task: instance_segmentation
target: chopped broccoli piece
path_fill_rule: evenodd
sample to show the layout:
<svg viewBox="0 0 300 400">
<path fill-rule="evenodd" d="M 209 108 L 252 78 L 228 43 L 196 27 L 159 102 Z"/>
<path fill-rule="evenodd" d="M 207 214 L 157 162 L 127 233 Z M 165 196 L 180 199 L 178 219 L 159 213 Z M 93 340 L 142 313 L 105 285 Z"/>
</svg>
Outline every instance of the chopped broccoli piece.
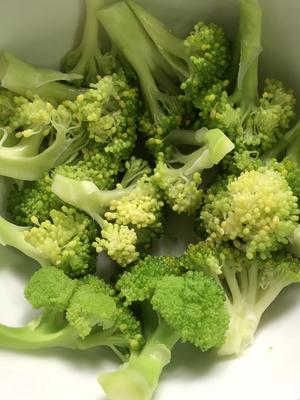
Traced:
<svg viewBox="0 0 300 400">
<path fill-rule="evenodd" d="M 6 89 L 19 95 L 24 96 L 35 94 L 46 100 L 59 103 L 62 101 L 67 99 L 74 100 L 83 90 L 72 87 L 58 81 L 68 81 L 81 78 L 81 75 L 75 74 L 67 74 L 57 71 L 44 68 L 37 68 L 30 65 L 19 59 L 9 52 L 5 51 L 0 54 L 0 77 L 1 87 Z"/>
<path fill-rule="evenodd" d="M 240 355 L 253 341 L 262 315 L 285 287 L 291 284 L 300 282 L 300 264 L 298 260 L 284 252 L 274 253 L 272 259 L 265 260 L 257 259 L 249 260 L 242 252 L 232 247 L 217 246 L 213 247 L 206 242 L 200 242 L 189 246 L 183 258 L 185 259 L 184 265 L 189 269 L 209 272 L 207 266 L 209 262 L 212 266 L 211 274 L 226 294 L 226 304 L 230 319 L 229 327 L 225 337 L 225 342 L 218 349 L 219 355 Z M 217 263 L 220 271 L 216 273 Z"/>
<path fill-rule="evenodd" d="M 218 129 L 206 130 L 208 129 L 201 129 L 197 131 L 172 131 L 165 139 L 166 149 L 165 154 L 161 152 L 158 156 L 158 161 L 154 173 L 154 179 L 157 184 L 164 192 L 166 201 L 176 213 L 183 213 L 192 214 L 200 207 L 202 199 L 202 190 L 199 186 L 202 181 L 201 175 L 204 170 L 211 168 L 216 165 L 234 148 L 234 144 Z M 199 148 L 188 154 L 180 153 L 179 147 L 184 145 Z"/>
<path fill-rule="evenodd" d="M 225 331 L 228 327 L 228 316 L 224 303 L 225 299 L 223 291 L 213 279 L 205 275 L 200 271 L 190 271 L 179 276 L 180 264 L 180 258 L 176 263 L 175 258 L 167 257 L 148 257 L 143 263 L 135 266 L 131 271 L 124 274 L 117 283 L 117 287 L 128 302 L 135 301 L 148 300 L 159 317 L 157 322 L 157 326 L 147 340 L 145 346 L 139 354 L 132 353 L 128 362 L 115 372 L 103 374 L 100 378 L 100 382 L 109 398 L 113 400 L 118 398 L 120 388 L 122 388 L 122 396 L 126 399 L 150 399 L 156 387 L 163 368 L 169 363 L 173 346 L 179 341 L 192 343 L 203 351 L 223 344 Z"/>
<path fill-rule="evenodd" d="M 201 212 L 200 216 L 210 240 L 217 243 L 224 241 L 231 241 L 233 245 L 242 250 L 250 260 L 258 256 L 263 259 L 271 257 L 271 253 L 278 250 L 284 245 L 288 243 L 288 238 L 296 228 L 299 215 L 298 201 L 284 177 L 277 171 L 269 167 L 261 167 L 260 169 L 243 172 L 239 177 L 228 179 L 228 184 L 222 189 L 219 184 L 212 187 L 208 193 L 206 202 Z"/>
<path fill-rule="evenodd" d="M 15 225 L 0 217 L 0 243 L 5 246 L 12 246 L 39 262 L 42 266 L 53 265 L 63 270 L 70 276 L 75 277 L 84 275 L 94 270 L 96 261 L 96 253 L 91 245 L 98 233 L 97 225 L 87 216 L 63 205 L 60 211 L 54 210 L 50 211 L 49 218 L 41 223 L 33 215 L 31 223 L 37 226 L 31 227 L 24 227 Z"/>
<path fill-rule="evenodd" d="M 123 361 L 126 353 L 132 349 L 137 350 L 142 342 L 142 338 L 139 321 L 135 318 L 130 309 L 125 307 L 117 296 L 112 288 L 99 278 L 90 275 L 81 280 L 73 280 L 67 277 L 62 271 L 52 267 L 45 267 L 36 272 L 32 277 L 25 290 L 25 296 L 34 308 L 44 308 L 42 316 L 23 327 L 17 328 L 0 325 L 0 344 L 1 348 L 25 349 L 37 349 L 51 347 L 62 347 L 74 349 L 85 349 L 102 346 L 110 346 Z"/>
</svg>

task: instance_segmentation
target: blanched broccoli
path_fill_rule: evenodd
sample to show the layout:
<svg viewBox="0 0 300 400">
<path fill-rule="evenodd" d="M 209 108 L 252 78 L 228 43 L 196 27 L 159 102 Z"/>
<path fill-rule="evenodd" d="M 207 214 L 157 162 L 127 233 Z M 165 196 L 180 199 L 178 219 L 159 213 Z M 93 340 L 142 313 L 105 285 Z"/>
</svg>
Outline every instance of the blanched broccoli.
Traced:
<svg viewBox="0 0 300 400">
<path fill-rule="evenodd" d="M 65 202 L 83 211 L 92 217 L 101 226 L 101 237 L 96 240 L 94 245 L 98 252 L 106 250 L 109 256 L 123 267 L 136 260 L 139 255 L 139 246 L 148 248 L 152 241 L 162 231 L 162 214 L 161 210 L 164 204 L 161 199 L 160 191 L 153 182 L 153 177 L 144 174 L 149 172 L 148 165 L 134 159 L 126 164 L 128 169 L 123 181 L 112 190 L 101 190 L 92 182 L 84 181 L 79 182 L 61 175 L 55 175 L 52 187 L 52 192 Z"/>
<path fill-rule="evenodd" d="M 147 338 L 145 346 L 139 354 L 132 353 L 128 362 L 115 372 L 103 374 L 100 378 L 100 382 L 110 400 L 118 400 L 121 392 L 123 400 L 132 399 L 146 400 L 151 399 L 156 388 L 163 368 L 170 362 L 172 348 L 179 341 L 192 343 L 203 351 L 223 344 L 224 334 L 228 326 L 228 316 L 225 308 L 223 291 L 212 278 L 205 275 L 200 271 L 190 271 L 185 274 L 180 265 L 180 260 L 173 257 L 149 257 L 138 264 L 129 272 L 125 272 L 117 282 L 116 286 L 127 303 L 146 301 L 150 303 L 157 316 L 153 315 L 152 324 L 157 325 Z"/>
<path fill-rule="evenodd" d="M 299 215 L 298 200 L 289 186 L 287 181 L 281 173 L 270 167 L 261 167 L 257 169 L 244 172 L 237 177 L 229 177 L 228 182 L 224 181 L 213 186 L 208 192 L 204 206 L 201 211 L 200 216 L 210 240 L 215 243 L 220 243 L 224 241 L 231 241 L 233 245 L 242 250 L 250 260 L 258 256 L 263 259 L 271 257 L 271 253 L 281 248 L 288 243 L 288 239 L 298 225 Z"/>
<path fill-rule="evenodd" d="M 101 346 L 111 347 L 124 361 L 124 357 L 129 350 L 137 350 L 143 342 L 139 322 L 129 308 L 125 306 L 116 295 L 114 289 L 108 285 L 101 279 L 94 276 L 87 276 L 81 280 L 73 280 L 68 277 L 60 270 L 53 267 L 44 267 L 34 274 L 25 288 L 25 296 L 35 309 L 43 308 L 43 312 L 41 316 L 23 327 L 17 328 L 0 325 L 0 348 L 20 349 L 38 349 L 50 347 L 61 347 L 81 350 Z"/>
<path fill-rule="evenodd" d="M 78 153 L 87 143 L 87 135 L 85 130 L 74 129 L 72 125 L 72 116 L 63 106 L 59 106 L 56 110 L 40 110 L 40 101 L 35 101 L 27 108 L 25 116 L 21 113 L 12 119 L 12 126 L 20 124 L 23 118 L 28 121 L 30 112 L 32 119 L 36 119 L 36 126 L 32 124 L 32 130 L 28 129 L 28 125 L 22 125 L 23 129 L 13 136 L 10 126 L 1 128 L 3 132 L 0 138 L 0 175 L 12 178 L 31 181 L 39 179 L 45 171 L 48 171 L 56 166 L 67 162 L 75 158 Z M 39 129 L 34 132 L 33 129 Z"/>
<path fill-rule="evenodd" d="M 0 243 L 4 246 L 11 246 L 19 250 L 28 256 L 34 259 L 43 266 L 53 265 L 65 271 L 69 276 L 76 277 L 85 275 L 95 270 L 96 258 L 96 253 L 93 248 L 92 244 L 98 234 L 97 226 L 88 216 L 73 209 L 63 206 L 60 211 L 54 209 L 49 212 L 49 218 L 40 223 L 36 216 L 32 216 L 31 221 L 31 225 L 36 225 L 32 227 L 17 226 L 11 223 L 2 217 L 0 217 Z"/>
<path fill-rule="evenodd" d="M 187 269 L 209 273 L 224 290 L 227 298 L 226 305 L 230 318 L 229 328 L 225 336 L 225 342 L 218 349 L 219 355 L 240 355 L 253 341 L 262 315 L 285 287 L 300 282 L 300 262 L 285 252 L 278 252 L 273 254 L 272 259 L 264 260 L 257 258 L 250 260 L 240 251 L 230 246 L 212 246 L 207 242 L 200 242 L 190 245 L 183 256 L 183 264 Z"/>
<path fill-rule="evenodd" d="M 97 83 L 92 83 L 86 92 L 78 96 L 75 101 L 65 101 L 63 104 L 71 113 L 74 120 L 79 124 L 84 125 L 88 133 L 89 138 L 93 140 L 98 146 L 102 146 L 102 152 L 114 154 L 112 155 L 121 159 L 128 159 L 132 152 L 137 138 L 136 131 L 141 106 L 137 89 L 130 86 L 124 72 L 120 70 L 119 72 L 98 79 Z"/>
<path fill-rule="evenodd" d="M 165 153 L 161 152 L 158 156 L 158 161 L 154 171 L 154 178 L 156 183 L 164 192 L 166 201 L 176 213 L 182 213 L 193 214 L 196 210 L 200 208 L 202 200 L 202 190 L 199 186 L 202 181 L 201 175 L 204 170 L 209 169 L 216 165 L 234 148 L 234 144 L 225 136 L 221 130 L 217 129 L 208 130 L 204 128 L 196 131 L 186 131 L 174 130 L 164 139 L 165 149 Z M 183 146 L 189 147 L 195 150 L 187 154 L 180 151 Z"/>
<path fill-rule="evenodd" d="M 58 103 L 67 99 L 73 100 L 84 90 L 78 89 L 60 82 L 61 81 L 68 81 L 80 79 L 82 75 L 74 74 L 66 74 L 59 71 L 42 68 L 37 68 L 30 65 L 19 59 L 9 52 L 5 51 L 0 54 L 0 79 L 1 87 L 6 89 L 18 95 L 24 96 L 33 95 L 37 95 L 46 100 Z"/>
<path fill-rule="evenodd" d="M 180 124 L 182 107 L 179 97 L 181 83 L 183 89 L 186 90 L 188 98 L 196 96 L 200 89 L 209 86 L 215 81 L 224 77 L 228 68 L 229 58 L 228 44 L 221 29 L 213 24 L 206 26 L 202 23 L 197 24 L 194 30 L 185 41 L 178 38 L 169 32 L 165 25 L 138 4 L 131 0 L 126 2 L 119 2 L 98 11 L 98 17 L 118 52 L 134 69 L 137 74 L 147 108 L 150 114 L 141 120 L 140 127 L 148 136 L 161 137 Z"/>
<path fill-rule="evenodd" d="M 200 110 L 200 115 L 203 119 L 205 125 L 211 128 L 220 128 L 235 143 L 237 153 L 246 150 L 256 151 L 261 154 L 272 147 L 276 142 L 280 141 L 289 127 L 295 114 L 295 98 L 292 91 L 285 89 L 282 83 L 278 81 L 267 79 L 261 96 L 258 90 L 258 71 L 259 57 L 262 50 L 261 39 L 261 29 L 262 13 L 258 0 L 240 0 L 240 59 L 235 91 L 231 95 L 227 88 L 229 81 L 220 81 L 216 83 L 208 90 L 203 92 L 195 104 Z"/>
<path fill-rule="evenodd" d="M 96 83 L 98 75 L 102 76 L 111 74 L 115 69 L 117 65 L 117 61 L 113 55 L 109 53 L 103 53 L 101 40 L 99 40 L 99 23 L 96 12 L 106 5 L 104 0 L 85 0 L 85 4 L 86 12 L 84 26 L 81 39 L 79 44 L 77 47 L 66 54 L 62 61 L 62 66 L 65 71 L 69 73 L 73 73 L 82 75 L 82 78 L 79 83 L 84 86 L 89 86 L 90 83 Z M 76 84 L 79 81 L 75 81 Z"/>
</svg>

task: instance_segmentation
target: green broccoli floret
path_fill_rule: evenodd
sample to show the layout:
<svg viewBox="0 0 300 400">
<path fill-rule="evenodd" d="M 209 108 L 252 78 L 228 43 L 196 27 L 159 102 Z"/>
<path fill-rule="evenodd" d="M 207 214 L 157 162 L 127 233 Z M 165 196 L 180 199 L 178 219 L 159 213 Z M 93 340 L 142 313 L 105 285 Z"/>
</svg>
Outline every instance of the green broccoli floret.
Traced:
<svg viewBox="0 0 300 400">
<path fill-rule="evenodd" d="M 228 67 L 229 59 L 228 44 L 221 29 L 212 24 L 207 26 L 201 23 L 197 24 L 194 30 L 185 41 L 178 38 L 169 32 L 166 26 L 138 4 L 131 0 L 120 2 L 97 12 L 100 21 L 120 55 L 120 59 L 125 58 L 134 69 L 138 77 L 149 114 L 145 114 L 140 123 L 140 129 L 149 137 L 161 137 L 180 124 L 182 107 L 179 97 L 181 84 L 189 99 L 194 96 L 202 89 L 218 79 L 223 79 Z"/>
<path fill-rule="evenodd" d="M 94 245 L 98 252 L 106 250 L 109 256 L 122 266 L 126 266 L 136 260 L 139 255 L 139 246 L 148 247 L 152 240 L 162 231 L 162 210 L 163 204 L 159 190 L 153 182 L 153 178 L 144 174 L 149 170 L 138 159 L 126 164 L 129 169 L 125 175 L 124 181 L 117 185 L 116 189 L 110 190 L 100 190 L 94 183 L 86 181 L 78 182 L 60 175 L 55 175 L 52 187 L 52 192 L 65 202 L 85 212 L 98 222 L 101 228 L 101 238 L 97 239 Z M 139 232 L 143 233 L 139 241 Z"/>
<path fill-rule="evenodd" d="M 205 204 L 201 211 L 200 216 L 210 240 L 215 243 L 220 243 L 224 241 L 231 241 L 234 246 L 242 250 L 250 260 L 257 256 L 263 259 L 269 258 L 273 252 L 278 250 L 288 243 L 288 239 L 298 225 L 299 214 L 298 201 L 284 176 L 278 171 L 270 167 L 261 167 L 257 169 L 244 172 L 237 177 L 228 177 L 227 181 L 212 186 L 207 195 Z"/>
<path fill-rule="evenodd" d="M 19 59 L 9 52 L 5 51 L 0 54 L 0 77 L 1 87 L 13 92 L 18 95 L 25 96 L 35 94 L 46 100 L 59 103 L 62 101 L 67 99 L 74 100 L 83 90 L 72 87 L 58 81 L 68 81 L 80 79 L 82 75 L 74 74 L 66 74 L 59 71 L 42 68 L 37 68 L 30 65 Z"/>
<path fill-rule="evenodd" d="M 45 171 L 48 171 L 58 165 L 66 163 L 75 158 L 78 153 L 87 143 L 87 135 L 85 130 L 74 129 L 72 125 L 72 116 L 63 106 L 59 106 L 56 110 L 46 111 L 44 115 L 49 123 L 44 125 L 43 118 L 39 117 L 40 108 L 40 101 L 31 104 L 34 109 L 30 111 L 32 119 L 37 118 L 39 121 L 39 131 L 35 133 L 27 127 L 37 128 L 33 124 L 25 125 L 25 130 L 20 131 L 20 139 L 13 143 L 11 141 L 11 127 L 3 128 L 3 134 L 0 140 L 0 175 L 12 178 L 31 181 L 39 179 Z M 22 118 L 27 119 L 30 107 L 27 107 L 26 114 L 15 117 L 16 124 L 21 123 Z M 37 113 L 35 113 L 35 106 L 37 106 Z"/>
<path fill-rule="evenodd" d="M 235 143 L 237 152 L 248 150 L 255 150 L 262 154 L 282 138 L 288 129 L 295 114 L 295 98 L 291 90 L 284 89 L 282 82 L 267 79 L 261 96 L 258 90 L 258 66 L 259 56 L 262 50 L 261 40 L 262 14 L 258 0 L 240 0 L 240 59 L 236 87 L 232 95 L 227 88 L 229 81 L 220 81 L 216 83 L 199 97 L 196 105 L 200 110 L 200 115 L 203 119 L 205 125 L 211 128 L 220 128 Z"/>
<path fill-rule="evenodd" d="M 203 351 L 223 344 L 225 331 L 228 327 L 228 316 L 224 305 L 225 298 L 222 290 L 213 279 L 205 275 L 200 271 L 190 271 L 179 275 L 180 267 L 180 258 L 176 261 L 175 257 L 147 257 L 143 262 L 138 264 L 129 272 L 125 272 L 117 283 L 117 288 L 128 303 L 144 300 L 150 303 L 158 318 L 158 320 L 153 312 L 153 322 L 157 325 L 148 338 L 144 347 L 139 354 L 132 353 L 128 362 L 115 372 L 103 374 L 100 378 L 100 382 L 109 399 L 113 400 L 118 399 L 121 391 L 123 399 L 135 399 L 146 400 L 150 399 L 157 386 L 162 370 L 170 361 L 172 348 L 179 341 L 192 343 Z"/>
<path fill-rule="evenodd" d="M 185 131 L 175 130 L 165 137 L 164 141 L 166 148 L 164 153 L 158 153 L 158 160 L 154 172 L 154 178 L 156 183 L 164 192 L 166 201 L 176 213 L 184 213 L 191 214 L 201 207 L 202 195 L 202 190 L 199 186 L 202 181 L 201 174 L 205 169 L 209 169 L 216 165 L 234 148 L 234 144 L 218 129 L 206 130 L 208 129 L 201 129 L 197 131 Z M 186 146 L 190 146 L 197 149 L 188 154 L 180 152 L 180 148 Z"/>
<path fill-rule="evenodd" d="M 219 355 L 240 355 L 253 341 L 261 318 L 263 314 L 286 286 L 300 282 L 300 264 L 298 260 L 285 252 L 281 251 L 273 254 L 272 259 L 265 260 L 257 259 L 249 260 L 242 252 L 232 247 L 212 246 L 207 242 L 200 242 L 196 244 L 191 244 L 185 252 L 183 265 L 192 270 L 209 272 L 208 265 L 211 265 L 211 275 L 221 287 L 223 287 L 227 297 L 226 304 L 230 319 L 229 327 L 225 337 L 225 343 L 218 348 Z"/>
<path fill-rule="evenodd" d="M 85 0 L 85 4 L 86 12 L 84 26 L 81 39 L 79 44 L 77 47 L 66 54 L 62 61 L 63 70 L 69 73 L 81 74 L 84 77 L 80 81 L 81 84 L 86 86 L 97 81 L 97 76 L 109 75 L 116 67 L 117 61 L 112 54 L 108 53 L 103 54 L 101 50 L 102 46 L 101 40 L 99 40 L 99 22 L 97 18 L 96 11 L 105 6 L 105 0 Z M 75 84 L 79 81 L 77 80 Z"/>
<path fill-rule="evenodd" d="M 30 225 L 33 216 L 42 222 L 49 218 L 49 212 L 52 210 L 60 210 L 64 203 L 51 190 L 54 174 L 59 174 L 78 181 L 87 180 L 92 182 L 100 189 L 112 189 L 115 185 L 116 179 L 123 167 L 123 163 L 118 158 L 114 158 L 111 154 L 101 152 L 101 148 L 93 143 L 90 143 L 81 150 L 81 155 L 76 164 L 67 164 L 59 166 L 49 172 L 45 173 L 38 181 L 26 183 L 21 187 L 15 186 L 9 195 L 8 208 L 8 212 L 15 222 L 22 225 Z"/>
<path fill-rule="evenodd" d="M 49 218 L 41 223 L 38 220 L 34 215 L 30 223 L 36 225 L 33 227 L 26 227 L 14 225 L 0 216 L 0 243 L 4 246 L 11 246 L 19 250 L 28 256 L 34 259 L 43 266 L 53 265 L 65 271 L 69 276 L 76 277 L 84 275 L 95 270 L 96 258 L 96 253 L 93 248 L 92 244 L 98 234 L 98 227 L 88 216 L 73 209 L 63 206 L 60 211 L 56 210 L 49 211 Z"/>
<path fill-rule="evenodd" d="M 34 308 L 43 308 L 43 314 L 36 320 L 20 328 L 16 328 L 0 325 L 0 347 L 18 349 L 38 349 L 50 347 L 62 347 L 81 350 L 101 346 L 107 346 L 113 349 L 118 356 L 123 360 L 126 352 L 137 349 L 141 346 L 142 340 L 139 321 L 135 318 L 131 310 L 124 305 L 116 295 L 114 290 L 101 279 L 94 276 L 87 276 L 81 280 L 73 280 L 67 277 L 62 271 L 52 267 L 44 267 L 34 274 L 27 285 L 25 291 L 25 296 Z"/>
<path fill-rule="evenodd" d="M 73 119 L 80 124 L 84 124 L 87 130 L 90 139 L 96 142 L 98 146 L 103 146 L 103 152 L 110 153 L 121 159 L 126 159 L 130 156 L 135 145 L 136 139 L 137 123 L 141 106 L 137 89 L 130 86 L 124 72 L 120 70 L 119 72 L 98 79 L 97 83 L 92 83 L 86 92 L 78 96 L 75 101 L 66 101 L 62 104 L 71 112 Z"/>
</svg>

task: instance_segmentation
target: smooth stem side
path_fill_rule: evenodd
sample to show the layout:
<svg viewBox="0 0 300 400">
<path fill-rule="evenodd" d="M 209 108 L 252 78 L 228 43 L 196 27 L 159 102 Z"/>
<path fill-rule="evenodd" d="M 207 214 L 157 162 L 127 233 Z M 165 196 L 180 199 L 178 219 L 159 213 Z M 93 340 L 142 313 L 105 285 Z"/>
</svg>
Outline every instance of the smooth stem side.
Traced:
<svg viewBox="0 0 300 400">
<path fill-rule="evenodd" d="M 120 199 L 131 192 L 135 186 L 133 186 L 124 189 L 106 190 L 99 190 L 95 184 L 89 181 L 77 181 L 57 174 L 54 178 L 52 186 L 52 192 L 56 195 L 63 201 L 87 213 L 101 225 L 103 222 L 102 218 L 112 200 L 116 200 Z"/>
<path fill-rule="evenodd" d="M 158 89 L 157 84 L 172 94 L 176 95 L 178 90 L 174 82 L 174 78 L 176 82 L 176 74 L 172 72 L 169 65 L 161 55 L 150 38 L 129 7 L 124 2 L 120 2 L 102 10 L 97 13 L 99 20 L 108 34 L 113 44 L 127 61 L 132 65 L 138 75 L 142 90 L 150 111 L 154 117 L 158 111 L 157 106 L 158 99 L 163 102 L 162 94 Z"/>
<path fill-rule="evenodd" d="M 233 269 L 228 265 L 224 264 L 223 269 L 226 284 L 229 290 L 229 294 L 227 302 L 227 308 L 230 318 L 229 328 L 226 333 L 224 344 L 218 350 L 218 354 L 223 356 L 234 355 L 241 355 L 246 348 L 252 344 L 254 337 L 256 331 L 263 312 L 257 305 L 259 297 L 259 271 L 257 267 L 253 266 L 248 269 L 244 268 L 241 272 Z"/>
<path fill-rule="evenodd" d="M 240 0 L 240 60 L 237 84 L 236 90 L 232 97 L 232 99 L 240 105 L 243 113 L 247 112 L 252 107 L 256 104 L 258 97 L 258 70 L 259 56 L 262 50 L 261 38 L 262 34 L 262 12 L 260 7 L 259 0 Z"/>
<path fill-rule="evenodd" d="M 4 246 L 10 246 L 15 248 L 20 251 L 24 254 L 31 258 L 35 259 L 40 265 L 44 266 L 48 264 L 48 263 L 45 257 L 24 239 L 24 234 L 23 232 L 30 228 L 22 228 L 18 226 L 11 223 L 2 217 L 0 215 L 0 244 Z"/>
<path fill-rule="evenodd" d="M 165 25 L 133 0 L 126 0 L 127 3 L 156 45 L 162 55 L 178 74 L 179 78 L 183 80 L 187 79 L 188 75 L 188 67 L 189 61 L 186 52 L 183 40 L 180 39 L 170 33 Z"/>
<path fill-rule="evenodd" d="M 24 62 L 8 52 L 3 52 L 0 57 L 0 74 L 1 86 L 19 95 L 26 96 L 30 92 L 48 100 L 55 101 L 59 103 L 65 100 L 74 100 L 82 91 L 56 81 L 63 80 L 72 80 L 80 78 L 80 76 L 76 74 L 65 74 L 58 71 L 40 68 L 36 68 Z"/>
<path fill-rule="evenodd" d="M 57 161 L 62 154 L 67 138 L 68 129 L 65 127 L 61 127 L 56 133 L 55 139 L 50 146 L 40 153 L 36 155 L 30 156 L 25 155 L 18 151 L 18 149 L 14 152 L 13 147 L 9 148 L 0 147 L 0 175 L 21 180 L 26 180 L 30 181 L 37 180 L 42 176 L 44 172 L 49 170 L 55 166 Z M 39 138 L 31 140 L 37 140 L 39 143 Z"/>
<path fill-rule="evenodd" d="M 217 129 L 213 129 L 203 133 L 203 138 L 197 138 L 199 145 L 203 144 L 201 148 L 188 155 L 185 155 L 178 152 L 174 161 L 183 163 L 185 165 L 178 170 L 182 176 L 192 176 L 195 172 L 200 172 L 205 169 L 209 169 L 218 164 L 229 152 L 233 150 L 234 145 L 221 130 Z"/>
<path fill-rule="evenodd" d="M 122 400 L 150 400 L 157 386 L 163 368 L 170 362 L 171 354 L 171 350 L 179 338 L 175 332 L 163 322 L 162 322 L 149 340 L 140 354 L 132 354 L 128 362 L 115 372 L 105 374 L 99 377 L 99 381 L 107 396 L 108 400 L 120 400 L 120 392 L 122 395 Z"/>
</svg>

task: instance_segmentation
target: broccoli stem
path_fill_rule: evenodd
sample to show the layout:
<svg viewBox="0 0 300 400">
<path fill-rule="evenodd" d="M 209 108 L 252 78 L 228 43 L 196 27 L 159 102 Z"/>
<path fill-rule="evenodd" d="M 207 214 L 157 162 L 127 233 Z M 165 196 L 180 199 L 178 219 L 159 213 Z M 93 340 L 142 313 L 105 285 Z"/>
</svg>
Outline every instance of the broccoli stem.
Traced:
<svg viewBox="0 0 300 400">
<path fill-rule="evenodd" d="M 63 80 L 71 80 L 81 78 L 76 74 L 65 74 L 58 71 L 41 68 L 36 68 L 28 64 L 7 52 L 3 52 L 0 57 L 0 76 L 1 86 L 19 95 L 26 96 L 30 93 L 39 95 L 40 97 L 60 103 L 64 100 L 74 100 L 83 91 L 56 81 Z"/>
<path fill-rule="evenodd" d="M 34 321 L 23 327 L 9 327 L 2 324 L 0 326 L 0 347 L 8 349 L 29 350 L 57 347 L 74 348 L 76 341 L 75 342 L 76 335 L 74 329 L 69 326 L 58 328 L 57 321 L 60 314 L 54 311 L 48 311 L 43 314 L 41 318 Z"/>
<path fill-rule="evenodd" d="M 299 149 L 300 135 L 300 119 L 292 129 L 283 136 L 280 140 L 276 146 L 275 146 L 261 157 L 263 161 L 267 161 L 273 159 L 280 159 L 285 155 L 291 160 L 297 163 L 297 166 L 300 166 L 300 155 L 298 149 Z"/>
<path fill-rule="evenodd" d="M 179 75 L 178 74 L 179 79 L 184 80 L 188 78 L 188 66 L 189 62 L 183 40 L 180 39 L 170 33 L 165 25 L 133 0 L 126 0 L 126 2 L 139 20 L 142 25 L 157 46 L 160 52 L 163 56 Z"/>
<path fill-rule="evenodd" d="M 109 400 L 119 400 L 121 392 L 122 394 L 122 400 L 150 400 L 158 384 L 159 379 L 163 369 L 170 361 L 171 355 L 171 351 L 173 347 L 179 339 L 179 335 L 162 320 L 158 327 L 146 344 L 140 354 L 132 353 L 128 362 L 115 372 L 104 374 L 98 379 L 105 392 Z"/>
<path fill-rule="evenodd" d="M 102 217 L 107 210 L 111 201 L 119 199 L 130 193 L 134 186 L 130 186 L 127 188 L 118 188 L 114 190 L 99 190 L 96 185 L 88 181 L 77 181 L 57 174 L 54 178 L 52 186 L 52 192 L 58 196 L 62 200 L 67 203 L 84 211 L 97 221 L 101 226 L 103 223 Z"/>
<path fill-rule="evenodd" d="M 139 23 L 132 11 L 124 2 L 120 2 L 98 12 L 98 17 L 101 23 L 104 27 L 113 43 L 116 47 L 133 67 L 138 75 L 148 107 L 155 120 L 158 109 L 158 102 L 167 103 L 167 96 L 164 97 L 157 87 L 157 83 L 170 94 L 175 95 L 179 92 L 174 80 L 176 81 L 176 74 L 170 72 L 170 66 L 161 55 L 151 40 L 147 35 L 144 29 Z"/>
<path fill-rule="evenodd" d="M 41 140 L 40 135 L 35 135 L 30 138 L 21 139 L 19 143 L 15 146 L 9 147 L 0 147 L 0 175 L 22 180 L 26 180 L 30 181 L 37 180 L 42 176 L 44 172 L 49 170 L 55 166 L 63 159 L 64 152 L 66 149 L 68 155 L 67 136 L 68 128 L 63 126 L 59 126 L 54 139 L 50 146 L 40 153 L 38 153 Z M 74 151 L 72 144 L 69 145 Z M 77 142 L 75 138 L 74 142 Z"/>
<path fill-rule="evenodd" d="M 218 350 L 218 354 L 222 356 L 233 355 L 241 355 L 245 349 L 253 343 L 255 334 L 262 316 L 265 311 L 284 288 L 293 282 L 283 274 L 273 278 L 268 284 L 268 288 L 262 288 L 260 283 L 262 280 L 259 268 L 255 266 L 237 271 L 231 268 L 225 263 L 223 270 L 224 275 L 230 294 L 227 301 L 227 308 L 230 318 L 230 322 L 229 327 L 226 333 L 224 344 Z"/>
<path fill-rule="evenodd" d="M 171 161 L 174 162 L 178 162 L 184 164 L 181 168 L 174 170 L 182 176 L 192 176 L 195 172 L 200 172 L 205 169 L 209 169 L 220 162 L 234 147 L 234 145 L 220 129 L 212 129 L 210 130 L 200 130 L 195 133 L 195 137 L 197 141 L 197 145 L 202 147 L 188 155 L 182 154 L 178 151 L 175 156 Z M 175 139 L 179 140 L 177 133 Z"/>
<path fill-rule="evenodd" d="M 231 98 L 241 106 L 242 113 L 247 114 L 256 105 L 258 97 L 258 66 L 259 56 L 262 50 L 261 40 L 262 28 L 262 12 L 259 4 L 259 0 L 240 0 L 240 39 L 241 43 L 240 52 L 240 60 L 237 87 Z"/>
<path fill-rule="evenodd" d="M 42 254 L 38 251 L 32 246 L 24 239 L 24 231 L 29 229 L 28 228 L 15 225 L 7 220 L 0 216 L 0 244 L 3 246 L 11 246 L 17 249 L 26 255 L 36 260 L 39 264 L 43 266 L 47 265 L 47 260 L 43 258 Z"/>
</svg>

